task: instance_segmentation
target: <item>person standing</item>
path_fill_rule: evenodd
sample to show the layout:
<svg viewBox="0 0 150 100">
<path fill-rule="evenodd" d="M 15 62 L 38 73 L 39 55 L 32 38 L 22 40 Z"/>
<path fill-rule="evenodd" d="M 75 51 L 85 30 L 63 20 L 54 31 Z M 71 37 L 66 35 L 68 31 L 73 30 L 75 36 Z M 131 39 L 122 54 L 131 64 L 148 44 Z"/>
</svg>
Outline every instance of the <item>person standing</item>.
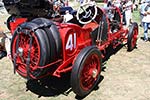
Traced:
<svg viewBox="0 0 150 100">
<path fill-rule="evenodd" d="M 132 6 L 133 4 L 131 0 L 127 0 L 125 4 L 126 5 L 123 5 L 125 13 L 126 27 L 130 27 L 129 26 L 131 22 L 132 16 Z"/>
<path fill-rule="evenodd" d="M 140 6 L 140 26 L 143 26 L 142 20 L 144 15 L 146 3 L 145 4 L 145 0 L 142 0 Z"/>
<path fill-rule="evenodd" d="M 142 20 L 143 24 L 144 32 L 144 41 L 147 42 L 148 40 L 148 29 L 150 25 L 150 0 L 146 0 L 146 6 L 144 10 L 145 10 L 143 14 L 144 15 Z"/>
</svg>

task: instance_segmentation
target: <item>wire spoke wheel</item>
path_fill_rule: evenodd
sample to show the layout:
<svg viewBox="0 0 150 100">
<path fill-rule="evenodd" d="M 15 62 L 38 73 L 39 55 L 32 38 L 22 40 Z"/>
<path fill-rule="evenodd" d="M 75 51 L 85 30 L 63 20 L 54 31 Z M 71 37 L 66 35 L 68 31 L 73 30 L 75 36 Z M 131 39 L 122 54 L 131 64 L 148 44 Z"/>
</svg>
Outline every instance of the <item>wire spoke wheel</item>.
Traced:
<svg viewBox="0 0 150 100">
<path fill-rule="evenodd" d="M 11 44 L 11 54 L 13 59 L 14 65 L 15 70 L 22 76 L 26 78 L 29 77 L 32 79 L 35 79 L 39 77 L 45 73 L 46 72 L 42 69 L 39 69 L 39 67 L 41 67 L 45 65 L 49 61 L 48 57 L 51 55 L 47 53 L 49 52 L 51 48 L 49 48 L 49 42 L 47 36 L 43 30 L 41 29 L 37 29 L 34 31 L 32 30 L 36 27 L 39 27 L 36 24 L 29 22 L 25 23 L 24 22 L 21 26 L 20 24 L 20 29 L 18 28 L 14 33 Z"/>
<path fill-rule="evenodd" d="M 95 47 L 93 46 L 89 46 L 91 47 L 87 47 L 82 50 L 81 51 L 77 57 L 73 65 L 72 71 L 71 74 L 71 85 L 74 92 L 79 96 L 83 97 L 89 94 L 97 84 L 99 80 L 100 76 L 101 68 L 101 54 L 99 50 Z"/>
<path fill-rule="evenodd" d="M 96 80 L 98 76 L 98 74 L 100 71 L 100 66 L 99 68 L 100 65 L 99 58 L 96 54 L 92 54 L 88 56 L 86 60 L 84 66 L 83 64 L 83 68 L 81 72 L 80 79 L 80 83 L 82 87 L 84 90 L 88 90 L 92 87 Z"/>
<path fill-rule="evenodd" d="M 138 35 L 138 24 L 137 23 L 133 23 L 130 28 L 129 31 L 128 35 L 127 42 L 128 51 L 132 51 L 136 46 Z"/>
<path fill-rule="evenodd" d="M 133 31 L 132 42 L 131 40 L 132 47 L 133 49 L 136 45 L 137 39 L 138 37 L 137 38 L 138 34 L 138 33 L 137 29 L 134 29 Z"/>
<path fill-rule="evenodd" d="M 19 36 L 16 36 L 13 41 L 12 55 L 15 56 L 13 55 L 17 54 L 16 59 L 16 63 L 19 64 L 18 71 L 20 71 L 24 74 L 26 74 L 27 73 L 26 66 L 28 55 L 30 51 L 30 69 L 31 69 L 30 71 L 32 72 L 32 69 L 37 66 L 38 66 L 38 65 L 40 61 L 40 55 L 41 57 L 40 49 L 40 45 L 37 38 L 34 33 L 31 33 L 33 41 L 32 44 L 31 48 L 30 45 L 30 39 L 29 35 L 23 34 L 25 33 L 20 33 Z M 18 44 L 15 43 L 17 43 L 17 42 L 18 40 Z M 18 51 L 18 55 L 17 53 Z M 18 48 L 17 46 L 18 45 Z"/>
</svg>

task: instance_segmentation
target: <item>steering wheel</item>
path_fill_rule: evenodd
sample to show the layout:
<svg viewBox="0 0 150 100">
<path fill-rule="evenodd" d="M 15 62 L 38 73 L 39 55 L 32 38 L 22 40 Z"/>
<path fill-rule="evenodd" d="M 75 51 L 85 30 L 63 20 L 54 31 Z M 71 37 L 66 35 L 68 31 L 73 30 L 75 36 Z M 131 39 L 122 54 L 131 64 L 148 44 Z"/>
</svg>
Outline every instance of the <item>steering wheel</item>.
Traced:
<svg viewBox="0 0 150 100">
<path fill-rule="evenodd" d="M 82 5 L 81 5 L 78 10 L 77 13 L 76 18 L 77 16 L 77 20 L 82 24 L 86 24 L 89 23 L 96 18 L 97 13 L 97 9 L 96 5 L 90 4 L 91 3 L 86 3 Z"/>
</svg>

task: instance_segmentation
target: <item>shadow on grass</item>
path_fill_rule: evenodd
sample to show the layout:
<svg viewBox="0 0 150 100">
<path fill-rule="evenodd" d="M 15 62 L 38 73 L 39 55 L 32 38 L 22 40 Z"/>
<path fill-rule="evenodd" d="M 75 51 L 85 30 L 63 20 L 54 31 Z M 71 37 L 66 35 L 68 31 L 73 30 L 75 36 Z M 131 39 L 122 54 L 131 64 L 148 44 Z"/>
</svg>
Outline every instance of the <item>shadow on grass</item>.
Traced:
<svg viewBox="0 0 150 100">
<path fill-rule="evenodd" d="M 102 69 L 103 72 L 105 72 L 106 67 L 107 68 L 106 64 L 108 60 L 109 60 L 112 55 L 115 55 L 120 49 L 124 47 L 126 48 L 127 52 L 130 52 L 130 51 L 128 51 L 128 49 L 127 46 L 126 46 L 127 44 L 121 44 L 115 48 L 114 50 L 112 46 L 110 46 L 106 49 L 106 54 L 104 55 L 105 57 L 103 58 L 103 60 L 102 60 L 102 66 L 103 68 Z M 133 49 L 134 50 L 134 49 L 138 49 L 137 46 Z M 132 51 L 131 52 L 132 52 Z"/>
<path fill-rule="evenodd" d="M 62 78 L 53 77 L 47 76 L 49 77 L 45 77 L 39 80 L 31 80 L 27 81 L 26 87 L 27 85 L 27 90 L 29 90 L 34 93 L 38 95 L 39 97 L 44 96 L 44 97 L 57 96 L 61 94 L 63 94 L 67 96 L 70 92 L 71 91 L 70 84 L 70 73 L 69 75 L 67 74 L 63 76 L 62 77 Z"/>
<path fill-rule="evenodd" d="M 110 57 L 118 52 L 121 48 L 125 46 L 127 44 L 121 45 L 117 46 L 114 50 L 112 46 L 110 46 L 106 49 L 106 53 L 104 54 L 105 58 L 103 58 L 102 63 L 104 63 L 109 60 Z"/>
<path fill-rule="evenodd" d="M 70 84 L 70 74 L 68 74 L 70 73 L 66 74 L 63 76 L 61 77 L 63 78 L 50 77 L 46 77 L 39 80 L 31 80 L 27 81 L 27 90 L 29 90 L 33 93 L 37 94 L 40 99 L 41 96 L 48 97 L 52 97 L 52 96 L 54 97 L 59 95 L 62 94 L 67 96 L 72 90 Z M 103 80 L 104 77 L 102 76 L 100 76 L 100 80 L 99 80 L 98 84 Z M 78 96 L 74 97 L 77 99 L 83 99 L 83 96 L 82 98 Z M 96 90 L 100 89 L 99 88 L 98 85 L 93 89 Z"/>
<path fill-rule="evenodd" d="M 27 90 L 29 90 L 34 93 L 38 95 L 40 98 L 41 96 L 48 97 L 52 97 L 52 96 L 54 97 L 59 95 L 62 94 L 67 96 L 72 90 L 70 84 L 70 73 L 66 73 L 68 74 L 64 74 L 61 78 L 53 77 L 48 76 L 48 77 L 43 78 L 39 80 L 29 80 L 27 83 Z M 105 63 L 110 57 L 112 55 L 118 52 L 123 46 L 121 46 L 123 45 L 119 46 L 115 49 L 112 49 L 112 47 L 107 48 L 106 52 L 107 52 L 104 59 L 103 60 L 102 71 L 105 71 Z M 99 88 L 98 84 L 100 84 L 104 78 L 105 77 L 101 75 L 98 83 L 97 86 L 91 91 L 95 91 L 99 89 Z M 80 97 L 76 95 L 75 98 L 76 99 L 80 100 L 86 97 Z"/>
</svg>

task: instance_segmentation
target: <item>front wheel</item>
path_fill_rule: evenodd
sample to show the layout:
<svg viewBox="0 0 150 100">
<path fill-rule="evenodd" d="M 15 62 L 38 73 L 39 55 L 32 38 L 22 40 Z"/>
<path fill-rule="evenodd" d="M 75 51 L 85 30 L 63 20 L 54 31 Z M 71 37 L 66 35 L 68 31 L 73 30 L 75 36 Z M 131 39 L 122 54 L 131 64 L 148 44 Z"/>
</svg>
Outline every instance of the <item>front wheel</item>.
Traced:
<svg viewBox="0 0 150 100">
<path fill-rule="evenodd" d="M 101 52 L 94 46 L 89 46 L 91 47 L 87 47 L 82 50 L 76 58 L 76 59 L 72 67 L 71 78 L 71 85 L 72 89 L 78 96 L 83 97 L 89 94 L 97 84 L 99 80 L 101 71 Z"/>
<path fill-rule="evenodd" d="M 138 36 L 138 24 L 136 23 L 132 23 L 131 27 L 130 27 L 128 35 L 127 42 L 128 51 L 132 51 L 136 46 L 136 44 Z"/>
</svg>

